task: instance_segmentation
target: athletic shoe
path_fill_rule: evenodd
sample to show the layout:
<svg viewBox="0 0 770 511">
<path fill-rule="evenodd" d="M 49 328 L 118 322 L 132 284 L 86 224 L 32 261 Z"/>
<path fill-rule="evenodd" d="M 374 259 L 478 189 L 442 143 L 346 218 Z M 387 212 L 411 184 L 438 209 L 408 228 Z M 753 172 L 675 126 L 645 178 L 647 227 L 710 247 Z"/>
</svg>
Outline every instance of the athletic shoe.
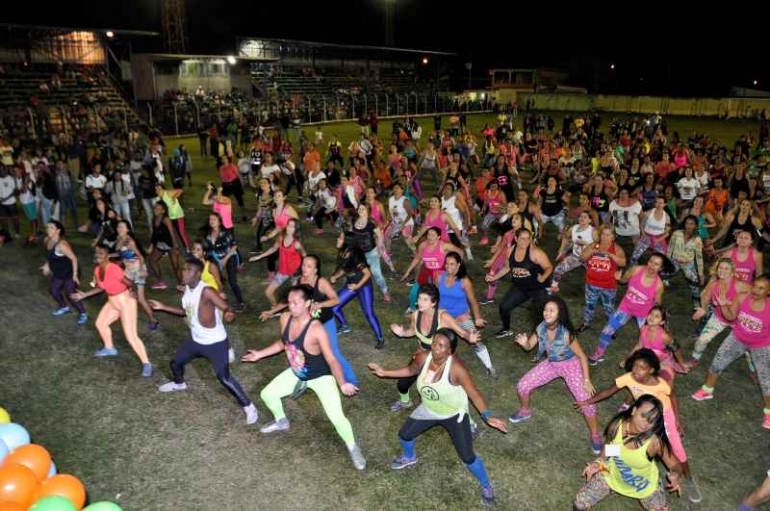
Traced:
<svg viewBox="0 0 770 511">
<path fill-rule="evenodd" d="M 529 412 L 523 412 L 520 410 L 514 414 L 509 417 L 509 421 L 514 424 L 522 422 L 531 419 L 532 415 L 531 411 Z"/>
<path fill-rule="evenodd" d="M 499 375 L 498 374 L 496 370 L 493 366 L 490 367 L 486 369 L 486 370 L 488 374 L 493 380 L 497 380 Z"/>
<path fill-rule="evenodd" d="M 160 322 L 156 320 L 157 321 L 151 321 L 148 326 L 149 330 L 153 332 L 157 331 L 158 330 L 160 326 Z"/>
<path fill-rule="evenodd" d="M 496 338 L 504 338 L 513 336 L 513 332 L 511 330 L 507 329 L 501 329 L 494 334 Z"/>
<path fill-rule="evenodd" d="M 403 410 L 411 408 L 413 406 L 413 402 L 410 400 L 406 402 L 403 402 L 403 401 L 399 399 L 392 404 L 390 408 L 390 411 L 395 412 L 399 412 Z"/>
<path fill-rule="evenodd" d="M 692 503 L 697 504 L 701 502 L 703 498 L 702 494 L 696 481 L 694 477 L 684 478 L 682 482 L 682 489 L 684 494 Z"/>
<path fill-rule="evenodd" d="M 396 470 L 401 470 L 415 465 L 418 461 L 418 457 L 416 456 L 412 458 L 408 458 L 403 454 L 391 461 L 391 469 Z"/>
<path fill-rule="evenodd" d="M 762 422 L 762 427 L 765 429 L 770 429 L 770 414 L 765 414 L 764 417 L 763 424 Z"/>
<path fill-rule="evenodd" d="M 583 323 L 576 329 L 576 333 L 581 333 L 589 329 L 590 327 L 590 325 L 585 323 Z"/>
<path fill-rule="evenodd" d="M 52 315 L 57 317 L 60 316 L 70 313 L 71 311 L 69 307 L 65 306 L 54 310 L 52 313 Z"/>
<path fill-rule="evenodd" d="M 187 389 L 186 383 L 175 383 L 174 381 L 170 381 L 158 387 L 158 390 L 163 393 L 166 393 L 178 391 L 183 391 Z"/>
<path fill-rule="evenodd" d="M 591 450 L 594 455 L 599 455 L 601 452 L 603 444 L 602 437 L 597 437 L 599 438 L 591 438 L 590 440 Z"/>
<path fill-rule="evenodd" d="M 493 488 L 490 483 L 490 485 L 484 486 L 481 487 L 481 496 L 482 498 L 481 502 L 483 507 L 488 508 L 493 507 L 495 503 Z"/>
<path fill-rule="evenodd" d="M 258 411 L 253 403 L 248 404 L 250 405 L 243 407 L 247 417 L 247 425 L 251 425 L 257 423 L 258 419 Z"/>
<path fill-rule="evenodd" d="M 366 461 L 364 457 L 358 444 L 356 443 L 353 448 L 349 449 L 349 453 L 352 461 L 355 468 L 360 471 L 365 469 L 366 465 Z"/>
<path fill-rule="evenodd" d="M 152 283 L 151 289 L 156 290 L 163 290 L 167 289 L 168 285 L 163 281 L 158 281 L 153 284 Z"/>
<path fill-rule="evenodd" d="M 390 293 L 385 293 L 384 295 L 384 299 L 385 303 L 391 304 L 392 300 Z"/>
<path fill-rule="evenodd" d="M 600 364 L 601 363 L 606 361 L 606 359 L 604 355 L 600 355 L 596 356 L 593 355 L 589 357 L 589 362 L 590 366 L 596 366 Z"/>
<path fill-rule="evenodd" d="M 384 338 L 380 338 L 382 339 L 378 339 L 375 346 L 375 349 L 380 350 L 384 348 L 385 344 L 385 342 Z"/>
<path fill-rule="evenodd" d="M 235 362 L 235 353 L 233 348 L 229 348 L 228 351 L 228 363 L 231 364 Z"/>
<path fill-rule="evenodd" d="M 479 242 L 478 244 L 481 246 L 484 246 L 489 244 L 489 238 L 486 236 L 484 236 Z"/>
<path fill-rule="evenodd" d="M 141 376 L 145 378 L 149 378 L 153 376 L 153 367 L 151 363 L 143 363 L 142 366 Z"/>
<path fill-rule="evenodd" d="M 347 334 L 352 332 L 352 330 L 348 325 L 344 325 L 346 326 L 340 328 L 339 333 L 342 334 Z"/>
<path fill-rule="evenodd" d="M 234 310 L 237 312 L 244 312 L 246 309 L 246 305 L 242 302 L 235 305 Z"/>
<path fill-rule="evenodd" d="M 268 434 L 285 431 L 290 428 L 290 424 L 287 418 L 284 417 L 276 421 L 273 421 L 265 425 L 260 428 L 260 433 L 264 434 Z"/>
<path fill-rule="evenodd" d="M 697 401 L 701 401 L 710 400 L 714 398 L 713 392 L 708 392 L 703 389 L 704 388 L 700 388 L 692 395 L 692 399 Z M 767 415 L 764 417 L 767 419 Z M 764 422 L 763 425 L 764 427 Z"/>
<path fill-rule="evenodd" d="M 93 353 L 93 357 L 98 358 L 110 357 L 118 355 L 118 350 L 115 348 L 107 348 L 105 347 Z"/>
<path fill-rule="evenodd" d="M 494 303 L 494 299 L 487 298 L 478 301 L 479 305 L 485 306 L 490 305 Z"/>
<path fill-rule="evenodd" d="M 78 317 L 78 324 L 80 325 L 84 325 L 87 323 L 88 319 L 88 315 L 85 313 L 81 313 Z"/>
</svg>

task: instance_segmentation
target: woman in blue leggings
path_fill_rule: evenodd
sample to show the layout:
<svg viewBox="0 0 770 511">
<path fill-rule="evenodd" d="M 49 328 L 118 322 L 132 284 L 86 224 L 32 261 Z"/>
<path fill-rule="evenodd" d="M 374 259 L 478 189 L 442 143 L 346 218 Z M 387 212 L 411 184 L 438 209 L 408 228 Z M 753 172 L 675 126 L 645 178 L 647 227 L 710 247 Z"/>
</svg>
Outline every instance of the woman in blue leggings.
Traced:
<svg viewBox="0 0 770 511">
<path fill-rule="evenodd" d="M 334 315 L 339 323 L 341 333 L 348 333 L 351 331 L 342 309 L 357 296 L 363 312 L 377 339 L 375 349 L 382 349 L 384 345 L 384 339 L 380 325 L 374 310 L 374 296 L 372 284 L 372 275 L 363 252 L 358 246 L 344 246 L 344 237 L 341 235 L 337 245 L 341 247 L 340 267 L 330 279 L 331 283 L 335 283 L 338 278 L 345 275 L 345 285 L 338 292 L 339 302 L 333 309 Z"/>
</svg>

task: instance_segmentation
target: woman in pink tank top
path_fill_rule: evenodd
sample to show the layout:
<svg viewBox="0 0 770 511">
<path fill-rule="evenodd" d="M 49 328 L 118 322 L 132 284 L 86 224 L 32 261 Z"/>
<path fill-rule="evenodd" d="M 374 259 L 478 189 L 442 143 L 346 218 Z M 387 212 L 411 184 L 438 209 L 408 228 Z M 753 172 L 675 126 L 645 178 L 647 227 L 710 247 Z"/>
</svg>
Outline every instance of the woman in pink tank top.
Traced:
<svg viewBox="0 0 770 511">
<path fill-rule="evenodd" d="M 291 219 L 299 221 L 299 216 L 293 206 L 287 203 L 283 190 L 274 190 L 273 201 L 275 205 L 273 209 L 273 217 L 275 228 L 265 235 L 260 238 L 260 242 L 264 243 L 284 232 Z M 278 261 L 278 256 L 277 251 L 268 256 L 268 268 L 275 268 Z M 273 272 L 268 271 L 268 279 L 272 279 L 275 276 Z"/>
<path fill-rule="evenodd" d="M 761 253 L 752 246 L 753 241 L 753 237 L 751 233 L 747 231 L 741 231 L 736 236 L 736 246 L 731 249 L 729 256 L 735 264 L 735 275 L 737 279 L 748 284 L 753 282 L 755 275 L 760 275 L 763 271 L 763 258 Z"/>
<path fill-rule="evenodd" d="M 770 300 L 767 296 L 770 292 L 770 274 L 763 274 L 756 278 L 749 293 L 739 293 L 734 301 L 721 296 L 719 302 L 727 319 L 733 320 L 733 330 L 722 343 L 709 369 L 705 384 L 691 397 L 698 401 L 714 399 L 714 389 L 721 373 L 734 361 L 742 355 L 748 354 L 755 367 L 764 402 L 764 413 L 763 428 L 770 429 Z"/>
<path fill-rule="evenodd" d="M 450 241 L 448 230 L 450 228 L 457 233 L 461 232 L 449 214 L 441 210 L 441 200 L 438 196 L 434 196 L 430 199 L 429 208 L 425 215 L 423 225 L 417 233 L 412 239 L 412 243 L 417 243 L 422 236 L 429 228 L 434 227 L 440 230 L 440 239 L 445 242 Z"/>
<path fill-rule="evenodd" d="M 665 266 L 672 266 L 665 255 L 659 252 L 654 252 L 650 257 L 646 266 L 635 266 L 628 270 L 620 281 L 628 281 L 628 288 L 618 308 L 613 314 L 601 332 L 598 346 L 590 358 L 591 365 L 596 365 L 605 360 L 604 353 L 616 334 L 631 318 L 635 318 L 640 329 L 653 306 L 661 303 L 664 286 L 659 275 Z"/>
<path fill-rule="evenodd" d="M 660 375 L 668 382 L 672 389 L 676 373 L 686 373 L 690 371 L 685 364 L 678 346 L 673 337 L 666 327 L 668 312 L 661 305 L 654 305 L 647 316 L 646 323 L 640 330 L 639 340 L 632 350 L 631 354 L 642 348 L 651 349 L 659 359 L 661 368 Z M 625 366 L 625 360 L 620 365 L 624 370 Z"/>
<path fill-rule="evenodd" d="M 234 225 L 232 215 L 232 203 L 230 199 L 222 194 L 223 189 L 220 185 L 215 191 L 214 184 L 210 182 L 202 200 L 202 205 L 212 206 L 212 210 L 222 218 L 222 226 L 226 229 L 232 231 Z"/>
<path fill-rule="evenodd" d="M 712 279 L 701 294 L 701 305 L 695 312 L 692 319 L 697 322 L 706 315 L 709 307 L 713 308 L 713 312 L 702 329 L 695 344 L 691 359 L 687 363 L 688 368 L 692 369 L 698 365 L 703 354 L 712 340 L 723 331 L 731 326 L 732 321 L 726 319 L 723 313 L 723 308 L 719 304 L 721 298 L 728 302 L 732 302 L 738 294 L 746 294 L 752 288 L 747 284 L 737 279 L 735 273 L 735 263 L 731 258 L 723 257 L 718 262 L 716 268 L 716 278 Z"/>
<path fill-rule="evenodd" d="M 410 305 L 409 309 L 413 311 L 415 309 L 417 300 L 419 287 L 430 282 L 437 285 L 439 276 L 444 272 L 444 264 L 447 252 L 456 252 L 462 257 L 464 253 L 462 249 L 450 243 L 444 242 L 440 239 L 440 232 L 438 228 L 430 226 L 427 230 L 427 239 L 419 245 L 411 262 L 401 279 L 402 282 L 407 281 L 413 269 L 422 263 L 422 267 L 414 284 L 412 284 L 410 291 Z"/>
</svg>

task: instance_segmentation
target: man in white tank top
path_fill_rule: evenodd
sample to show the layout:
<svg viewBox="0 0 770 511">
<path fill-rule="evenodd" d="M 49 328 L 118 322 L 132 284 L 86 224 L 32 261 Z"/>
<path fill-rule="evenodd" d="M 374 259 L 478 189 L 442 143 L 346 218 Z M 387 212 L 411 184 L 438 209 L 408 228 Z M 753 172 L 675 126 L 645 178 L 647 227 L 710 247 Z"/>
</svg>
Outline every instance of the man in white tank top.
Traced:
<svg viewBox="0 0 770 511">
<path fill-rule="evenodd" d="M 234 318 L 234 313 L 222 297 L 202 280 L 203 262 L 196 259 L 190 259 L 186 263 L 183 273 L 183 281 L 186 287 L 182 300 L 183 308 L 168 306 L 154 300 L 149 301 L 152 309 L 180 316 L 185 316 L 192 335 L 179 347 L 171 364 L 173 380 L 158 387 L 161 392 L 181 391 L 187 388 L 184 378 L 184 366 L 192 360 L 201 357 L 207 358 L 214 368 L 217 378 L 225 388 L 238 402 L 246 414 L 248 424 L 255 424 L 258 419 L 258 413 L 254 404 L 246 395 L 238 381 L 230 374 L 229 363 L 234 358 L 223 322 L 223 318 L 230 323 Z"/>
</svg>

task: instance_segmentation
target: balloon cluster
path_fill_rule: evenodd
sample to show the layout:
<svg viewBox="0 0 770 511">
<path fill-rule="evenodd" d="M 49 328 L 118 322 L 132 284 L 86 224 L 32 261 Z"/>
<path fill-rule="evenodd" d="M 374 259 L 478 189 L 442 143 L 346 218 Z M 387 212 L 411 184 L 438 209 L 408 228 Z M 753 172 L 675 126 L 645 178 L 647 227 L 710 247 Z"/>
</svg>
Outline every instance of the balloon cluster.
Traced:
<svg viewBox="0 0 770 511">
<path fill-rule="evenodd" d="M 86 491 L 82 482 L 73 475 L 59 474 L 49 452 L 42 446 L 30 443 L 30 436 L 24 427 L 12 422 L 7 411 L 0 407 L 0 511 L 81 511 L 86 501 Z M 122 511 L 118 505 L 110 502 L 98 502 L 87 506 L 84 511 Z"/>
</svg>

